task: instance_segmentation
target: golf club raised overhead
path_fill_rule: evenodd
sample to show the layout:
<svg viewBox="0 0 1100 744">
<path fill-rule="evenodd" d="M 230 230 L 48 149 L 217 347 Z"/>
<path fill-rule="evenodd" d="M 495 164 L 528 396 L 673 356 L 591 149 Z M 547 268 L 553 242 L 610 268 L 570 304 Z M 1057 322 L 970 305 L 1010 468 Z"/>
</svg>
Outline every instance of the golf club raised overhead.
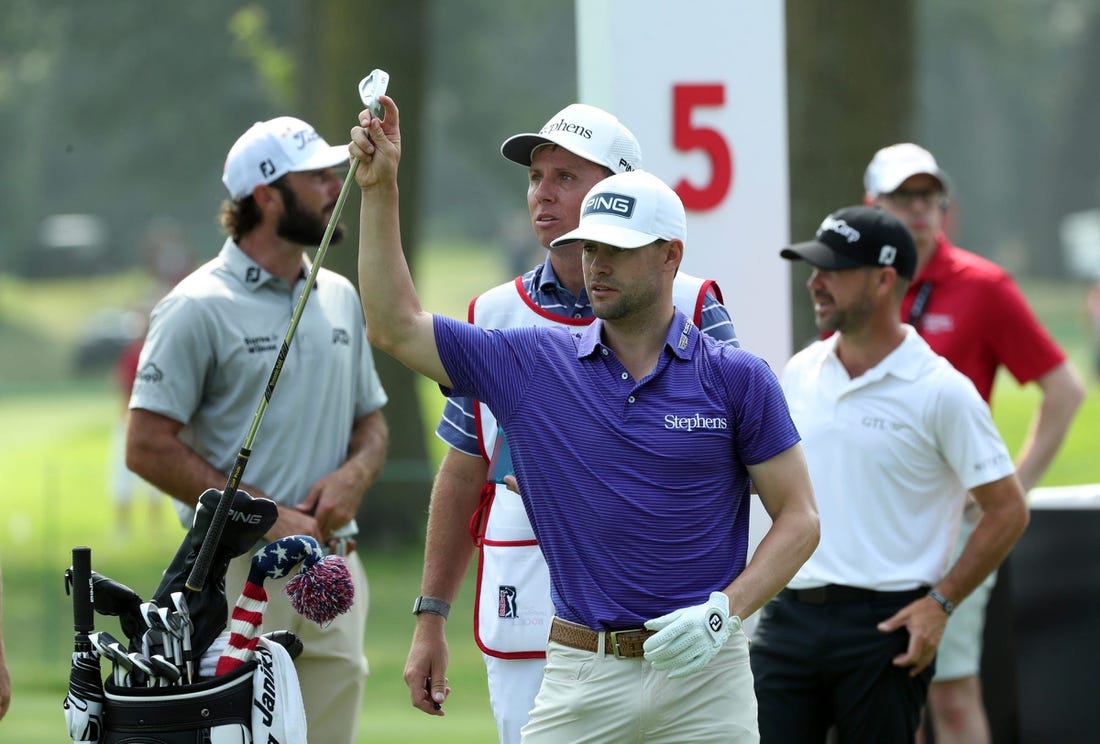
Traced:
<svg viewBox="0 0 1100 744">
<path fill-rule="evenodd" d="M 351 159 L 347 174 L 300 296 L 294 308 L 290 322 L 265 389 L 212 517 L 207 532 L 185 585 L 189 591 L 199 592 L 206 582 L 217 546 L 229 515 L 231 505 L 242 480 L 256 434 L 278 380 L 292 340 L 346 201 L 359 160 Z M 363 104 L 373 111 L 380 107 L 378 99 L 388 88 L 389 74 L 376 68 L 359 83 L 359 90 Z"/>
</svg>

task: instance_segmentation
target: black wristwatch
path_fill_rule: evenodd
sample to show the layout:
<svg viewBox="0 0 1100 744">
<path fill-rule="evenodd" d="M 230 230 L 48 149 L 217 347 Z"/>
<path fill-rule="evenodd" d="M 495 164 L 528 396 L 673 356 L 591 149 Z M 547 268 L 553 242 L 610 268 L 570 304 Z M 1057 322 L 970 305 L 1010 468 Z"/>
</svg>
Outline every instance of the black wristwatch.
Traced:
<svg viewBox="0 0 1100 744">
<path fill-rule="evenodd" d="M 451 607 L 449 603 L 441 599 L 422 595 L 417 597 L 414 603 L 412 611 L 413 615 L 419 615 L 422 613 L 428 613 L 435 614 L 447 619 Z"/>
<path fill-rule="evenodd" d="M 956 605 L 933 588 L 928 592 L 928 596 L 938 603 L 947 615 L 952 615 Z"/>
</svg>

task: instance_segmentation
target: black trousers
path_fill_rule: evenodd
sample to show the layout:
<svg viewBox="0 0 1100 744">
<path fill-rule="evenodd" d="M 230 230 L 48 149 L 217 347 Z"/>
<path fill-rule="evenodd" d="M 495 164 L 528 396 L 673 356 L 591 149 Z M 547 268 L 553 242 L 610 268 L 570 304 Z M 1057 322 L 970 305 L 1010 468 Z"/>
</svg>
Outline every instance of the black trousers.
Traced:
<svg viewBox="0 0 1100 744">
<path fill-rule="evenodd" d="M 820 744 L 831 726 L 836 728 L 838 744 L 900 744 L 913 741 L 934 669 L 934 664 L 913 678 L 908 668 L 894 667 L 891 659 L 907 650 L 909 635 L 904 629 L 887 635 L 877 629 L 877 624 L 927 592 L 923 589 L 908 592 L 882 593 L 865 592 L 866 597 L 841 601 L 808 602 L 797 599 L 794 591 L 785 590 L 763 608 L 749 652 L 758 703 L 761 744 Z"/>
</svg>

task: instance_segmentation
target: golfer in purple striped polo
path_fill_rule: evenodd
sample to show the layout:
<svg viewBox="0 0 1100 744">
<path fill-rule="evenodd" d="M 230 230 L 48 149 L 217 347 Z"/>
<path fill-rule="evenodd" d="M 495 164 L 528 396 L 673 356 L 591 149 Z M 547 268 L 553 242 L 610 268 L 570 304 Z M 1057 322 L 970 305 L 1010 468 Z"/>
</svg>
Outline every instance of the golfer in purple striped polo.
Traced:
<svg viewBox="0 0 1100 744">
<path fill-rule="evenodd" d="M 355 176 L 362 192 L 360 284 L 371 343 L 438 383 L 447 394 L 468 395 L 486 401 L 508 433 L 519 490 L 550 569 L 556 617 L 551 628 L 544 679 L 522 739 L 526 742 L 639 741 L 758 742 L 756 703 L 741 619 L 779 591 L 812 552 L 818 540 L 817 512 L 797 432 L 774 374 L 763 361 L 742 349 L 705 337 L 672 303 L 672 282 L 683 256 L 686 228 L 685 210 L 676 194 L 653 175 L 638 170 L 606 178 L 587 194 L 578 228 L 554 242 L 582 241 L 585 287 L 598 320 L 581 330 L 539 327 L 491 330 L 423 312 L 402 254 L 398 224 L 397 166 L 400 154 L 398 110 L 387 96 L 384 123 L 364 111 L 348 150 L 361 161 Z M 747 566 L 750 479 L 774 522 Z M 446 700 L 446 680 L 433 674 L 431 695 L 437 703 Z"/>
</svg>

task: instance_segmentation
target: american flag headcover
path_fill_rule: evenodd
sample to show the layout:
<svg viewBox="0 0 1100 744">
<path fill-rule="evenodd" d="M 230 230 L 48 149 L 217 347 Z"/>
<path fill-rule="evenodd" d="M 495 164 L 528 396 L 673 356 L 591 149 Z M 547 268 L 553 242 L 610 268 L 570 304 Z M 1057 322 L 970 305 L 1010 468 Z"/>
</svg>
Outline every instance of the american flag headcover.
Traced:
<svg viewBox="0 0 1100 744">
<path fill-rule="evenodd" d="M 324 627 L 336 617 L 349 609 L 354 599 L 354 588 L 349 571 L 341 556 L 324 556 L 315 538 L 298 535 L 280 538 L 253 554 L 248 577 L 230 618 L 230 635 L 225 651 L 218 661 L 216 675 L 227 674 L 252 659 L 263 625 L 263 614 L 269 598 L 262 584 L 266 578 L 279 579 L 285 577 L 300 563 L 302 569 L 287 582 L 285 589 L 296 612 Z"/>
</svg>

